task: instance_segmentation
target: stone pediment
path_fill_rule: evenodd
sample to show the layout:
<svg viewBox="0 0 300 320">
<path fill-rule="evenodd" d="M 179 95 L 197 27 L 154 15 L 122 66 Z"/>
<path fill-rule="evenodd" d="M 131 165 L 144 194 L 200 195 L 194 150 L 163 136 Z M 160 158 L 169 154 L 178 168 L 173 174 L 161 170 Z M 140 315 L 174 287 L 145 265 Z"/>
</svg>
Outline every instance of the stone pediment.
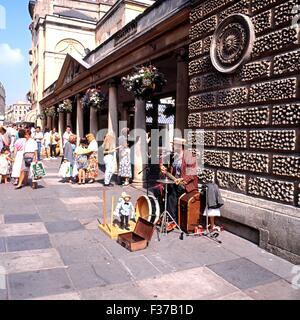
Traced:
<svg viewBox="0 0 300 320">
<path fill-rule="evenodd" d="M 65 59 L 59 76 L 57 80 L 56 87 L 56 88 L 61 87 L 71 82 L 82 72 L 90 68 L 90 65 L 81 59 L 70 54 L 67 54 L 66 58 Z"/>
</svg>

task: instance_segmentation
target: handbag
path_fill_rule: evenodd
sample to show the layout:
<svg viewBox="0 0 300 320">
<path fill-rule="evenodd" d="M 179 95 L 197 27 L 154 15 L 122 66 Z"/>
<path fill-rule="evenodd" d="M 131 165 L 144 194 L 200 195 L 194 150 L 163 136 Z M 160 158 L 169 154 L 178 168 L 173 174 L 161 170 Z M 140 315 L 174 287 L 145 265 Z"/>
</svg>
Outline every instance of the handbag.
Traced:
<svg viewBox="0 0 300 320">
<path fill-rule="evenodd" d="M 24 161 L 25 165 L 26 168 L 30 168 L 32 161 L 33 163 L 34 153 L 28 152 L 26 153 L 24 153 L 23 156 Z"/>
</svg>

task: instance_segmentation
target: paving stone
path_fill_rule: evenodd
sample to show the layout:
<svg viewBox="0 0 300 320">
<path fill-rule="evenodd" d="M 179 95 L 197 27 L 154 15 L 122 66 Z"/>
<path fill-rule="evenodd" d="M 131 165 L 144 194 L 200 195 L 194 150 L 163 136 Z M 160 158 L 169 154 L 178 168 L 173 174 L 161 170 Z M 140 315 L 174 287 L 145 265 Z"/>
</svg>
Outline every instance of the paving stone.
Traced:
<svg viewBox="0 0 300 320">
<path fill-rule="evenodd" d="M 90 195 L 88 196 L 81 197 L 75 198 L 61 198 L 60 201 L 61 201 L 66 205 L 74 205 L 72 206 L 83 204 L 90 204 L 96 202 L 94 203 L 100 202 L 100 197 L 94 196 L 90 196 Z"/>
<path fill-rule="evenodd" d="M 45 234 L 48 232 L 47 231 L 44 224 L 42 223 L 36 222 L 38 223 L 28 223 L 8 224 L 4 224 L 0 225 L 0 234 L 7 237 L 12 236 L 32 235 L 37 234 Z"/>
<path fill-rule="evenodd" d="M 123 257 L 119 259 L 122 264 L 128 271 L 134 279 L 138 280 L 157 276 L 161 274 L 161 271 L 148 259 L 144 256 L 130 257 L 129 255 L 127 258 Z"/>
<path fill-rule="evenodd" d="M 14 273 L 31 271 L 47 269 L 62 267 L 64 267 L 63 261 L 58 253 L 55 249 L 42 249 L 40 250 L 35 250 L 14 252 L 0 253 L 0 265 L 3 266 L 8 274 Z"/>
<path fill-rule="evenodd" d="M 279 280 L 274 282 L 259 286 L 249 289 L 245 290 L 245 293 L 251 297 L 256 300 L 300 300 L 300 288 L 298 289 L 294 289 L 291 284 L 284 280 Z"/>
<path fill-rule="evenodd" d="M 10 296 L 11 300 L 18 300 L 29 299 L 39 297 L 47 296 L 55 294 L 61 294 L 75 292 L 65 270 L 56 268 L 58 269 L 45 270 L 13 274 L 8 275 L 8 280 Z"/>
<path fill-rule="evenodd" d="M 252 298 L 243 292 L 242 291 L 239 291 L 235 292 L 231 294 L 226 295 L 218 298 L 215 300 L 253 300 Z"/>
<path fill-rule="evenodd" d="M 40 222 L 41 220 L 41 219 L 38 214 L 31 214 L 25 215 L 22 214 L 18 215 L 6 215 L 5 218 L 5 222 L 6 224 L 17 223 L 25 223 L 36 222 Z"/>
<path fill-rule="evenodd" d="M 50 234 L 53 233 L 69 232 L 76 231 L 82 229 L 84 229 L 80 222 L 76 220 L 72 221 L 61 221 L 45 222 L 45 225 L 47 229 Z"/>
<path fill-rule="evenodd" d="M 9 252 L 19 251 L 30 250 L 45 249 L 50 248 L 52 247 L 50 241 L 49 236 L 45 234 L 46 235 L 35 235 L 11 237 L 7 237 L 6 239 L 7 249 Z"/>
<path fill-rule="evenodd" d="M 69 246 L 75 246 L 79 247 L 82 245 L 86 245 L 84 246 L 91 245 L 99 243 L 98 242 L 93 233 L 88 230 L 80 230 L 78 231 L 70 232 L 66 233 L 62 233 L 50 234 L 50 240 L 53 246 L 54 247 Z"/>
<path fill-rule="evenodd" d="M 279 277 L 269 271 L 250 261 L 244 258 L 240 258 L 234 260 L 222 262 L 214 265 L 209 266 L 209 268 L 227 281 L 231 283 L 240 289 L 246 289 L 275 281 L 279 279 Z"/>
<path fill-rule="evenodd" d="M 69 246 L 62 246 L 57 248 L 65 264 L 65 265 L 69 265 L 81 263 L 91 263 L 95 262 L 99 263 L 101 262 L 106 263 L 112 261 L 112 256 L 104 250 L 100 244 L 95 245 L 89 245 Z"/>
<path fill-rule="evenodd" d="M 137 284 L 143 295 L 147 296 L 147 299 L 166 300 L 172 300 L 176 299 L 181 300 L 192 300 L 213 299 L 233 293 L 237 291 L 237 288 L 227 282 L 219 277 L 207 268 L 203 267 L 195 268 L 162 275 L 154 279 L 152 278 L 138 281 Z"/>
<path fill-rule="evenodd" d="M 261 250 L 257 250 L 257 252 L 252 254 L 252 255 L 247 256 L 247 259 L 268 270 L 284 279 L 289 280 L 293 277 L 292 272 L 294 265 L 291 263 L 283 259 L 265 251 Z"/>
<path fill-rule="evenodd" d="M 35 298 L 29 299 L 32 300 L 51 300 L 60 301 L 79 300 L 81 299 L 79 293 L 75 292 L 70 292 L 72 293 L 67 293 L 54 295 L 46 296 Z"/>
<path fill-rule="evenodd" d="M 0 214 L 0 224 L 3 224 L 4 222 L 4 215 Z"/>
<path fill-rule="evenodd" d="M 4 290 L 0 289 L 0 301 L 7 300 L 8 300 L 8 294 L 7 290 Z"/>
<path fill-rule="evenodd" d="M 111 285 L 103 287 L 98 287 L 86 290 L 80 291 L 81 298 L 85 300 L 133 300 L 131 301 L 140 300 L 146 300 L 146 296 L 144 296 L 139 287 L 134 284 L 130 283 L 120 284 Z"/>
<path fill-rule="evenodd" d="M 5 252 L 6 251 L 5 242 L 4 238 L 0 237 L 0 252 Z"/>
<path fill-rule="evenodd" d="M 56 210 L 51 210 L 53 211 L 48 210 L 48 212 L 42 211 L 41 210 L 39 214 L 42 220 L 42 221 L 47 222 L 64 221 L 77 220 L 77 218 L 70 212 L 69 212 L 65 209 L 60 209 Z"/>
</svg>

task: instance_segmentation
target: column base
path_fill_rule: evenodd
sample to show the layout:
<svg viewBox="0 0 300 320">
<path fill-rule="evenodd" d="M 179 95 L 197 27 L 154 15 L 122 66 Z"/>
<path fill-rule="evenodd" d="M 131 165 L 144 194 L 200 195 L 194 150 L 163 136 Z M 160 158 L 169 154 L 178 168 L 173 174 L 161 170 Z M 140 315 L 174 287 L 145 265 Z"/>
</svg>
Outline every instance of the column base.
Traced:
<svg viewBox="0 0 300 320">
<path fill-rule="evenodd" d="M 147 182 L 144 180 L 134 180 L 133 179 L 132 184 L 135 188 L 143 189 L 144 188 L 144 184 Z"/>
</svg>

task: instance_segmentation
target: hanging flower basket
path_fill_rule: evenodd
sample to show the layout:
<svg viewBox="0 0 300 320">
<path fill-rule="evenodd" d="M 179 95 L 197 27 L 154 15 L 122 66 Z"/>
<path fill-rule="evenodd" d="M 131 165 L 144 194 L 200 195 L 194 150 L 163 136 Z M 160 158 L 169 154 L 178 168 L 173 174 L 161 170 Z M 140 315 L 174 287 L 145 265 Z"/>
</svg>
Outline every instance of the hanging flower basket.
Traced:
<svg viewBox="0 0 300 320">
<path fill-rule="evenodd" d="M 60 113 L 71 113 L 72 111 L 72 101 L 70 99 L 67 99 L 63 100 L 63 103 L 59 104 L 58 109 L 57 107 L 57 112 Z"/>
<path fill-rule="evenodd" d="M 51 107 L 47 109 L 45 109 L 45 114 L 48 118 L 48 116 L 51 117 L 55 117 L 56 115 L 56 109 L 53 105 L 53 107 Z"/>
<path fill-rule="evenodd" d="M 147 66 L 149 67 L 144 67 L 136 68 L 136 71 L 131 75 L 122 78 L 122 83 L 126 90 L 133 93 L 135 97 L 141 100 L 151 100 L 154 94 L 162 91 L 163 87 L 165 86 L 167 82 L 163 74 L 158 72 L 157 68 L 152 65 Z"/>
<path fill-rule="evenodd" d="M 86 93 L 82 99 L 82 102 L 83 108 L 91 108 L 91 107 L 95 108 L 99 110 L 103 109 L 105 101 L 106 101 L 106 95 L 99 89 L 101 88 L 91 88 L 87 90 Z"/>
</svg>

